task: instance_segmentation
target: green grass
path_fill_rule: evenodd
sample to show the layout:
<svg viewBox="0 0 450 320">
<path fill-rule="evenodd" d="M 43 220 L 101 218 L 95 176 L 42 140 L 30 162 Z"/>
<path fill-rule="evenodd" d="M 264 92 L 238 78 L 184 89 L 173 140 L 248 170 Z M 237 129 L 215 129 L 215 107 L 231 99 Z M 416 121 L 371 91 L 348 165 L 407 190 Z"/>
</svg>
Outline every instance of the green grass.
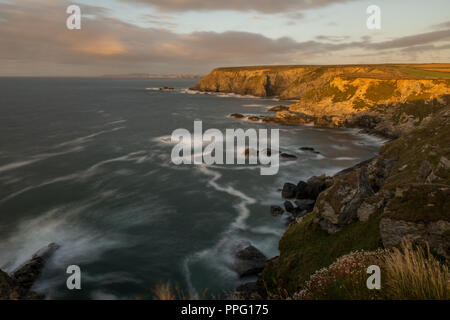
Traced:
<svg viewBox="0 0 450 320">
<path fill-rule="evenodd" d="M 352 251 L 361 249 L 368 250 L 374 250 L 382 246 L 379 228 L 380 214 L 375 214 L 366 222 L 355 222 L 345 227 L 337 233 L 331 235 L 321 229 L 319 225 L 313 222 L 315 216 L 311 214 L 298 224 L 291 225 L 280 240 L 279 247 L 281 253 L 278 264 L 268 264 L 261 275 L 270 294 L 284 296 L 291 294 L 298 290 L 314 271 L 329 265 L 339 257 Z"/>
<path fill-rule="evenodd" d="M 391 68 L 395 69 L 407 74 L 423 78 L 446 79 L 450 79 L 450 73 L 448 72 L 435 71 L 423 70 L 418 69 L 409 67 L 397 66 L 391 66 Z"/>
</svg>

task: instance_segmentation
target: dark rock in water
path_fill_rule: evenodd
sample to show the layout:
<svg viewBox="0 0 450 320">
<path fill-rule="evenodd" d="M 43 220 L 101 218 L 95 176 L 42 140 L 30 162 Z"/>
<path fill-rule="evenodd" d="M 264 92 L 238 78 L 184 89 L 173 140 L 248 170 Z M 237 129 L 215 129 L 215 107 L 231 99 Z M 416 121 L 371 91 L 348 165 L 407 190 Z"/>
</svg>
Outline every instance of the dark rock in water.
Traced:
<svg viewBox="0 0 450 320">
<path fill-rule="evenodd" d="M 53 243 L 41 249 L 33 255 L 31 259 L 26 262 L 16 269 L 11 276 L 0 270 L 0 300 L 23 299 L 44 299 L 45 296 L 30 290 L 34 283 L 39 277 L 46 263 L 50 257 L 59 246 Z"/>
<path fill-rule="evenodd" d="M 244 116 L 244 115 L 237 113 L 232 113 L 234 114 L 230 114 L 229 117 L 234 118 L 240 119 L 245 117 Z"/>
<path fill-rule="evenodd" d="M 15 270 L 12 275 L 13 280 L 24 290 L 29 290 L 40 275 L 46 263 L 51 256 L 59 247 L 56 243 L 52 243 L 47 246 L 42 248 L 37 252 L 33 255 L 31 259 L 27 261 Z"/>
<path fill-rule="evenodd" d="M 159 89 L 161 90 L 174 90 L 174 88 L 166 86 L 165 86 L 161 88 Z"/>
<path fill-rule="evenodd" d="M 287 111 L 289 110 L 289 107 L 288 106 L 278 105 L 279 106 L 275 106 L 268 109 L 269 112 Z"/>
<path fill-rule="evenodd" d="M 281 207 L 276 205 L 272 205 L 270 208 L 270 213 L 271 211 L 272 216 L 278 216 L 282 215 L 284 211 Z"/>
<path fill-rule="evenodd" d="M 282 190 L 282 197 L 287 199 L 291 199 L 295 197 L 296 195 L 296 185 L 295 185 L 291 183 L 285 183 Z"/>
<path fill-rule="evenodd" d="M 266 264 L 267 257 L 256 248 L 248 241 L 243 241 L 236 244 L 232 250 L 235 260 L 231 267 L 241 278 L 243 277 L 255 275 L 259 274 L 264 268 Z"/>
<path fill-rule="evenodd" d="M 304 199 L 302 200 L 296 200 L 294 201 L 297 206 L 296 209 L 299 213 L 300 212 L 306 211 L 307 213 L 312 211 L 314 207 L 316 201 L 308 199 Z"/>
<path fill-rule="evenodd" d="M 326 178 L 325 177 L 321 177 L 313 176 L 307 182 L 307 188 L 306 188 L 308 195 L 307 199 L 313 199 L 313 200 L 317 199 L 318 195 L 327 188 L 326 181 L 325 183 Z"/>
<path fill-rule="evenodd" d="M 299 150 L 306 151 L 314 151 L 314 148 L 310 147 L 302 147 L 298 149 L 301 149 Z"/>
<path fill-rule="evenodd" d="M 280 157 L 285 158 L 289 158 L 296 159 L 297 157 L 297 156 L 286 153 L 282 153 L 281 152 Z"/>
<path fill-rule="evenodd" d="M 284 204 L 285 210 L 290 213 L 295 213 L 295 208 L 293 204 L 289 201 L 285 201 Z"/>
<path fill-rule="evenodd" d="M 299 181 L 299 182 L 296 187 L 296 193 L 295 197 L 298 199 L 306 199 L 309 197 L 309 193 L 307 189 L 308 188 L 308 184 L 307 183 L 303 181 Z"/>
<path fill-rule="evenodd" d="M 248 115 L 247 120 L 252 121 L 260 121 L 261 119 L 260 117 L 254 116 L 249 116 Z"/>
</svg>

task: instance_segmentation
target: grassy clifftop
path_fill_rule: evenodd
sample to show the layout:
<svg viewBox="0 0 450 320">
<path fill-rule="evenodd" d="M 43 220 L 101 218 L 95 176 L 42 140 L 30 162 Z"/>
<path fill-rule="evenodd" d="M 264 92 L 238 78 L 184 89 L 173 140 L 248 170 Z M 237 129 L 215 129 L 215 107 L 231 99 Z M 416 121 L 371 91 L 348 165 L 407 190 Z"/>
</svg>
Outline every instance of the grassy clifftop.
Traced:
<svg viewBox="0 0 450 320">
<path fill-rule="evenodd" d="M 450 64 L 392 65 L 341 65 L 319 66 L 274 66 L 219 68 L 214 70 L 200 81 L 191 89 L 207 92 L 233 93 L 266 97 L 276 96 L 282 99 L 299 100 L 291 105 L 288 111 L 280 112 L 267 121 L 297 123 L 305 123 L 305 119 L 298 115 L 303 115 L 315 120 L 313 124 L 337 126 L 343 126 L 348 119 L 361 112 L 371 110 L 376 106 L 383 105 L 400 105 L 405 103 L 439 98 L 450 93 Z"/>
</svg>

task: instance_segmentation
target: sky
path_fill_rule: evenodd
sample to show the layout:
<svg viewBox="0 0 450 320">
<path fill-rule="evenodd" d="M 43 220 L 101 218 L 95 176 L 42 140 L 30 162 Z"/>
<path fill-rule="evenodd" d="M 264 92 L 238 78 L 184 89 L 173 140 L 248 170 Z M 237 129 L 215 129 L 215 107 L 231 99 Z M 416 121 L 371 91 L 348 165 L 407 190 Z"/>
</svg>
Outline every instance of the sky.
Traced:
<svg viewBox="0 0 450 320">
<path fill-rule="evenodd" d="M 217 67 L 252 65 L 297 64 L 418 63 L 450 62 L 450 0 L 382 0 L 378 1 L 352 0 L 96 0 L 0 0 L 0 76 L 100 76 L 106 74 L 150 73 L 157 74 L 205 74 Z M 81 10 L 81 30 L 69 30 L 66 26 L 67 15 L 66 10 L 69 5 L 78 5 Z M 369 16 L 365 11 L 369 5 L 377 5 L 381 11 L 381 30 L 369 30 L 365 22 Z"/>
</svg>

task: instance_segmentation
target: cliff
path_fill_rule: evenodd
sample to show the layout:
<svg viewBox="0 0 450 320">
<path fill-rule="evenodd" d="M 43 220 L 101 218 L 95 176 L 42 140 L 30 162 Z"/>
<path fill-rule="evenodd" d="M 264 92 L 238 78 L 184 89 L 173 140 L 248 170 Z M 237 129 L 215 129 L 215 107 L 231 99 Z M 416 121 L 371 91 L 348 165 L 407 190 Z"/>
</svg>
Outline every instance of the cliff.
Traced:
<svg viewBox="0 0 450 320">
<path fill-rule="evenodd" d="M 280 256 L 268 263 L 260 278 L 261 286 L 265 288 L 261 295 L 267 294 L 272 297 L 292 297 L 309 285 L 314 273 L 319 273 L 342 257 L 358 250 L 374 251 L 400 246 L 404 239 L 429 248 L 447 265 L 450 257 L 450 106 L 445 106 L 429 116 L 423 126 L 383 146 L 379 156 L 336 174 L 326 190 L 319 194 L 313 210 L 291 224 L 279 242 Z M 357 272 L 364 274 L 368 265 L 360 261 L 353 261 L 350 271 L 339 276 L 342 281 Z M 335 298 L 346 291 L 342 289 L 333 292 L 328 291 L 327 298 Z M 450 291 L 447 272 L 447 280 L 442 284 L 448 297 Z M 352 297 L 358 299 L 377 298 L 371 295 Z M 358 291 L 367 293 L 364 281 Z"/>
<path fill-rule="evenodd" d="M 277 112 L 274 117 L 265 117 L 262 121 L 296 124 L 312 123 L 316 125 L 335 126 L 351 126 L 355 124 L 354 117 L 359 114 L 370 112 L 380 114 L 386 114 L 386 108 L 377 113 L 379 106 L 388 106 L 389 112 L 396 109 L 390 107 L 407 103 L 413 104 L 417 101 L 438 99 L 445 95 L 450 94 L 450 69 L 448 64 L 441 65 L 358 65 L 336 66 L 273 66 L 251 67 L 221 68 L 216 69 L 197 83 L 192 89 L 207 92 L 233 93 L 263 97 L 277 97 L 281 99 L 298 100 L 295 104 L 290 105 L 289 110 Z M 398 132 L 383 128 L 386 135 L 398 136 Z"/>
<path fill-rule="evenodd" d="M 273 116 L 247 117 L 236 113 L 230 116 L 244 120 L 296 124 L 363 128 L 367 132 L 380 134 L 394 139 L 381 148 L 379 156 L 345 170 L 332 177 L 313 177 L 307 181 L 291 181 L 283 186 L 282 198 L 293 200 L 284 206 L 292 221 L 279 243 L 280 256 L 269 259 L 257 282 L 243 285 L 237 291 L 241 296 L 249 298 L 366 299 L 407 299 L 410 291 L 412 298 L 449 298 L 448 262 L 450 257 L 450 64 L 440 65 L 370 65 L 348 66 L 280 66 L 225 68 L 215 69 L 192 89 L 209 92 L 219 92 L 299 100 L 288 108 L 276 107 Z M 411 256 L 419 257 L 422 280 L 405 284 L 405 291 L 399 294 L 389 286 L 389 270 L 402 267 L 400 260 L 410 261 Z M 372 264 L 382 264 L 385 287 L 379 292 L 366 290 L 366 268 Z M 434 282 L 429 287 L 439 287 L 440 293 L 425 295 L 419 281 Z M 392 250 L 401 246 L 404 240 L 419 246 L 414 248 L 429 247 L 431 254 L 406 246 L 403 252 Z M 413 277 L 420 273 L 409 265 L 403 270 Z M 388 262 L 393 254 L 397 254 L 396 263 Z M 314 202 L 309 209 L 303 204 Z M 315 285 L 321 290 L 313 291 Z"/>
</svg>

